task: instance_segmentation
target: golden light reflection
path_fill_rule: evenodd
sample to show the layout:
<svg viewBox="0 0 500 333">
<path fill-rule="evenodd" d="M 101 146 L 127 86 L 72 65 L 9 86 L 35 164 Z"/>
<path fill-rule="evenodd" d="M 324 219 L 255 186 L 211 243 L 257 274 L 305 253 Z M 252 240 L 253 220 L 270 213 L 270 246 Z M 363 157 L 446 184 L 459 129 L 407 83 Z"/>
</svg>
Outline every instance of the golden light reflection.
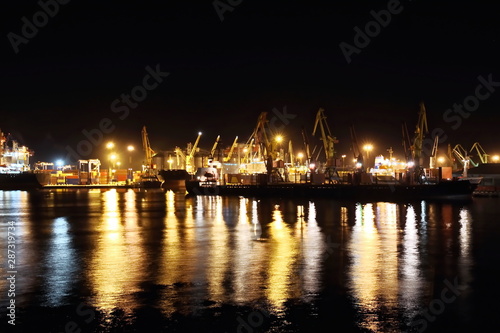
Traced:
<svg viewBox="0 0 500 333">
<path fill-rule="evenodd" d="M 355 221 L 348 247 L 351 253 L 351 264 L 348 274 L 353 294 L 362 317 L 360 326 L 375 332 L 384 331 L 378 318 L 378 314 L 383 303 L 385 309 L 397 308 L 398 290 L 398 268 L 397 247 L 398 241 L 397 218 L 396 210 L 393 203 L 380 203 L 374 204 L 356 204 Z M 382 224 L 377 230 L 376 223 Z"/>
<path fill-rule="evenodd" d="M 290 297 L 297 297 L 297 289 L 291 287 L 292 283 L 290 279 L 297 278 L 297 275 L 292 273 L 293 264 L 297 259 L 298 250 L 297 243 L 291 235 L 291 231 L 283 220 L 282 212 L 279 210 L 279 206 L 275 206 L 272 216 L 272 221 L 269 226 L 269 231 L 270 239 L 268 276 L 266 293 L 269 302 L 277 312 L 284 310 L 284 302 Z"/>
<path fill-rule="evenodd" d="M 326 243 L 316 220 L 316 208 L 314 202 L 309 202 L 307 224 L 303 234 L 302 245 L 302 269 L 303 289 L 305 294 L 303 297 L 306 301 L 315 296 L 318 292 L 321 282 L 321 261 L 324 257 L 326 253 Z M 303 206 L 299 206 L 302 214 L 298 216 L 297 224 L 303 219 Z"/>
<path fill-rule="evenodd" d="M 99 236 L 89 269 L 89 279 L 95 295 L 94 304 L 107 312 L 119 306 L 126 311 L 132 311 L 134 306 L 133 293 L 140 290 L 139 284 L 146 272 L 143 267 L 143 249 L 140 243 L 141 239 L 137 225 L 122 224 L 119 210 L 120 194 L 114 190 L 102 192 L 103 211 L 101 220 L 97 229 Z M 126 204 L 132 214 L 136 209 Z M 122 292 L 127 289 L 127 293 Z"/>
<path fill-rule="evenodd" d="M 225 286 L 225 275 L 229 268 L 230 252 L 229 237 L 230 233 L 224 220 L 223 211 L 222 198 L 219 196 L 214 197 L 215 203 L 214 207 L 215 211 L 212 226 L 209 230 L 209 241 L 210 243 L 208 255 L 207 279 L 210 297 L 213 301 L 227 301 L 228 297 Z"/>
<path fill-rule="evenodd" d="M 422 289 L 424 282 L 419 270 L 420 263 L 419 250 L 419 240 L 417 224 L 417 218 L 415 210 L 412 205 L 408 205 L 407 208 L 403 240 L 402 239 L 403 251 L 401 263 L 401 280 L 400 284 L 401 303 L 408 315 L 407 318 L 414 318 L 419 306 L 418 301 L 422 295 Z"/>
<path fill-rule="evenodd" d="M 262 288 L 255 288 L 256 285 L 263 285 L 262 276 L 257 273 L 263 270 L 265 254 L 264 249 L 264 243 L 256 241 L 260 239 L 262 230 L 258 221 L 257 204 L 256 200 L 249 201 L 247 198 L 239 198 L 239 206 L 238 222 L 234 242 L 235 247 L 234 253 L 231 257 L 232 261 L 234 278 L 234 301 L 242 304 L 248 301 L 255 301 L 262 297 L 263 293 Z"/>
<path fill-rule="evenodd" d="M 187 284 L 194 279 L 197 250 L 196 238 L 194 233 L 195 225 L 195 219 L 192 217 L 196 214 L 202 216 L 197 210 L 202 208 L 197 200 L 194 204 L 190 201 L 186 201 L 185 205 L 185 214 L 181 213 L 177 213 L 176 207 L 177 205 L 174 191 L 168 191 L 166 195 L 166 207 L 167 211 L 165 219 L 166 231 L 164 229 L 162 245 L 163 250 L 160 254 L 161 260 L 159 270 L 159 279 L 158 283 L 167 287 L 163 293 L 160 301 L 160 305 L 165 315 L 169 315 L 176 310 L 183 312 L 189 310 L 185 308 L 178 308 L 178 289 L 174 288 L 175 286 Z"/>
</svg>

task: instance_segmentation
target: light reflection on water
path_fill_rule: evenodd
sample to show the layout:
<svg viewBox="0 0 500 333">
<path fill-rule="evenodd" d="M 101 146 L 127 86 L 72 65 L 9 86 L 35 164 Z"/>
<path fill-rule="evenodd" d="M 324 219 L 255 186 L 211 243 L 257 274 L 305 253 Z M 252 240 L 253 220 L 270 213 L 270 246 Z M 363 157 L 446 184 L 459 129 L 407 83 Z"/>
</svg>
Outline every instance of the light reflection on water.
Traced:
<svg viewBox="0 0 500 333">
<path fill-rule="evenodd" d="M 470 282 L 471 250 L 472 216 L 467 206 L 420 202 L 409 204 L 379 203 L 342 203 L 326 200 L 305 200 L 255 199 L 236 197 L 188 197 L 172 191 L 92 190 L 88 191 L 53 191 L 35 195 L 24 192 L 3 192 L 0 207 L 1 228 L 6 230 L 7 222 L 13 220 L 17 222 L 18 258 L 19 270 L 26 272 L 19 281 L 19 303 L 52 306 L 64 305 L 70 297 L 82 297 L 88 304 L 109 313 L 117 307 L 128 313 L 143 305 L 158 307 L 168 316 L 174 313 L 192 314 L 210 304 L 246 304 L 267 308 L 279 316 L 286 312 L 288 300 L 317 301 L 330 286 L 345 288 L 357 314 L 359 328 L 377 332 L 396 330 L 402 317 L 408 323 L 433 296 L 432 284 L 438 274 L 432 267 L 443 265 L 442 275 L 453 277 L 457 274 L 464 283 Z M 5 251 L 0 256 L 3 269 L 6 262 Z M 448 254 L 443 258 L 434 258 L 436 252 Z M 6 290 L 6 281 L 1 279 L 0 290 Z M 0 243 L 6 249 L 4 238 Z"/>
</svg>

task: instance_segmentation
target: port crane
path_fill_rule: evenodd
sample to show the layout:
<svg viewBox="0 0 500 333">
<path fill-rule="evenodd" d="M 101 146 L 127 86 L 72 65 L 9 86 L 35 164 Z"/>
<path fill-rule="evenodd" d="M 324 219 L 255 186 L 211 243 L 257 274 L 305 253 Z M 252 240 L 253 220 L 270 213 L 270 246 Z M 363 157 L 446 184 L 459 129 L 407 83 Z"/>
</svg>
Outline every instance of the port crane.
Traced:
<svg viewBox="0 0 500 333">
<path fill-rule="evenodd" d="M 475 168 L 476 166 L 477 168 L 478 164 L 473 162 L 468 155 L 468 152 L 459 144 L 457 144 L 453 149 L 452 151 L 463 166 L 463 176 L 466 177 L 467 175 L 467 171 L 469 167 L 469 164 L 472 164 Z"/>
<path fill-rule="evenodd" d="M 230 161 L 234 150 L 237 145 L 238 137 L 237 135 L 234 140 L 232 145 L 231 146 L 227 156 L 225 157 L 224 157 L 223 161 L 226 163 Z"/>
<path fill-rule="evenodd" d="M 412 175 L 411 179 L 420 183 L 425 179 L 425 173 L 423 167 L 423 162 L 422 149 L 424 137 L 428 133 L 428 129 L 425 104 L 422 101 L 420 104 L 418 120 L 414 132 L 413 138 L 410 142 L 408 131 L 405 122 L 403 125 L 403 145 L 408 166 L 408 172 Z"/>
<path fill-rule="evenodd" d="M 471 148 L 469 152 L 472 152 L 475 148 L 477 152 L 477 155 L 480 159 L 481 163 L 486 164 L 484 163 L 488 163 L 488 158 L 489 154 L 487 154 L 478 142 L 475 142 Z"/>
<path fill-rule="evenodd" d="M 309 142 L 304 127 L 302 127 L 302 131 L 301 129 L 303 141 L 305 153 L 306 161 L 306 166 L 309 166 L 311 162 L 311 155 L 310 151 Z"/>
<path fill-rule="evenodd" d="M 427 123 L 426 110 L 423 102 L 421 102 L 420 107 L 418 121 L 415 129 L 412 148 L 412 157 L 415 164 L 415 167 L 421 169 L 422 167 L 422 150 L 423 140 L 425 136 L 428 132 L 428 127 Z"/>
<path fill-rule="evenodd" d="M 411 142 L 409 137 L 409 133 L 405 122 L 403 122 L 402 125 L 402 139 L 403 137 L 402 144 L 405 155 L 405 159 L 407 164 L 412 160 L 411 151 Z"/>
<path fill-rule="evenodd" d="M 198 132 L 198 135 L 196 140 L 194 144 L 189 151 L 189 153 L 185 156 L 186 166 L 186 171 L 189 173 L 193 173 L 194 171 L 194 162 L 193 164 L 194 155 L 196 151 L 198 144 L 202 134 L 202 132 Z"/>
<path fill-rule="evenodd" d="M 220 135 L 218 135 L 214 144 L 211 149 L 209 157 L 209 161 L 213 161 L 215 152 L 220 140 Z"/>
<path fill-rule="evenodd" d="M 439 141 L 439 136 L 435 136 L 435 137 L 429 163 L 429 166 L 432 170 L 432 168 L 436 168 L 437 164 L 438 145 Z"/>
<path fill-rule="evenodd" d="M 145 153 L 145 161 L 143 167 L 143 172 L 147 175 L 151 174 L 151 169 L 153 169 L 152 158 L 155 154 L 154 150 L 151 148 L 146 127 L 144 125 L 141 132 L 142 136 L 143 149 Z"/>
<path fill-rule="evenodd" d="M 182 160 L 182 165 L 183 163 L 185 169 L 186 165 L 186 156 L 184 152 L 179 147 L 175 147 L 174 152 L 175 150 L 177 161 L 177 165 L 181 165 L 180 160 Z"/>
<path fill-rule="evenodd" d="M 271 182 L 276 181 L 283 181 L 283 177 L 279 171 L 280 162 L 276 161 L 278 157 L 278 144 L 273 144 L 270 138 L 275 137 L 272 129 L 268 127 L 267 112 L 261 112 L 258 118 L 257 124 L 250 138 L 251 139 L 255 139 L 255 143 L 259 145 L 262 154 L 265 158 L 267 173 Z"/>
<path fill-rule="evenodd" d="M 325 172 L 327 178 L 331 183 L 334 179 L 338 181 L 338 175 L 336 175 L 335 162 L 335 155 L 334 144 L 339 142 L 336 138 L 337 137 L 333 137 L 326 121 L 326 117 L 324 113 L 324 109 L 320 108 L 317 113 L 314 127 L 312 135 L 315 135 L 318 125 L 321 132 L 321 139 L 323 142 L 323 146 L 326 157 Z"/>
</svg>

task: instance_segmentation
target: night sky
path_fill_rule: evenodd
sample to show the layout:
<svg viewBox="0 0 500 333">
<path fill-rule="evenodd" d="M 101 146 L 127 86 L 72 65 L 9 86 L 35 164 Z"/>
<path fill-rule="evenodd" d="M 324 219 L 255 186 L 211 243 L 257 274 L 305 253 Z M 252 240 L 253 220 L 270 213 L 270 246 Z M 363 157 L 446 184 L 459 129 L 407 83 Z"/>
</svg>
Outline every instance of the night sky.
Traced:
<svg viewBox="0 0 500 333">
<path fill-rule="evenodd" d="M 123 147 L 131 143 L 140 148 L 142 126 L 147 126 L 152 148 L 156 151 L 184 147 L 203 131 L 200 147 L 210 149 L 219 134 L 224 146 L 229 146 L 237 135 L 240 142 L 245 142 L 252 132 L 260 113 L 266 111 L 271 118 L 286 111 L 286 126 L 279 126 L 292 141 L 296 151 L 303 149 L 299 130 L 304 126 L 313 144 L 312 130 L 317 109 L 323 106 L 331 130 L 339 140 L 336 149 L 339 154 L 350 154 L 349 126 L 354 123 L 359 143 L 372 142 L 376 153 L 384 153 L 390 146 L 402 157 L 401 123 L 406 122 L 412 133 L 417 120 L 420 101 L 425 102 L 430 130 L 442 129 L 442 153 L 447 144 L 460 144 L 466 148 L 478 141 L 489 154 L 500 153 L 498 135 L 500 115 L 499 24 L 497 9 L 487 1 L 462 2 L 452 1 L 322 1 L 146 1 L 60 1 L 56 11 L 55 0 L 41 0 L 48 3 L 53 17 L 39 13 L 43 9 L 38 1 L 10 1 L 2 10 L 0 128 L 35 151 L 35 160 L 50 161 L 68 156 L 68 146 L 76 152 L 84 137 L 84 130 L 94 133 L 97 142 L 83 158 L 104 158 L 104 141 L 113 140 Z M 128 104 L 121 97 L 133 93 L 142 100 Z M 95 133 L 104 120 L 106 132 L 102 139 Z M 453 111 L 453 104 L 470 103 L 459 112 Z M 32 23 L 38 19 L 37 33 L 24 26 Z M 158 82 L 152 77 L 144 81 L 145 76 L 159 70 Z M 364 33 L 367 26 L 370 40 L 363 39 L 357 31 Z M 351 51 L 347 58 L 340 45 Z"/>
</svg>

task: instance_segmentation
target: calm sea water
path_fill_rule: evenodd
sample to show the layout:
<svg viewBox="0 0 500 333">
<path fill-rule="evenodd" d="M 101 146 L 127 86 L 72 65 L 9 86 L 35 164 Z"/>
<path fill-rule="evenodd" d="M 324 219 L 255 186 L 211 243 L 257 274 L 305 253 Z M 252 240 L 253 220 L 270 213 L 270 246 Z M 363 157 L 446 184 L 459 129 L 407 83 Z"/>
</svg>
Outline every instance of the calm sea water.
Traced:
<svg viewBox="0 0 500 333">
<path fill-rule="evenodd" d="M 310 332 L 314 331 L 367 332 L 473 332 L 497 330 L 499 304 L 500 200 L 493 198 L 477 198 L 465 203 L 414 202 L 402 203 L 372 202 L 342 202 L 325 199 L 262 199 L 211 196 L 187 197 L 181 190 L 84 190 L 0 191 L 0 262 L 3 277 L 0 281 L 1 332 Z M 15 303 L 14 322 L 12 314 L 12 299 Z"/>
</svg>

